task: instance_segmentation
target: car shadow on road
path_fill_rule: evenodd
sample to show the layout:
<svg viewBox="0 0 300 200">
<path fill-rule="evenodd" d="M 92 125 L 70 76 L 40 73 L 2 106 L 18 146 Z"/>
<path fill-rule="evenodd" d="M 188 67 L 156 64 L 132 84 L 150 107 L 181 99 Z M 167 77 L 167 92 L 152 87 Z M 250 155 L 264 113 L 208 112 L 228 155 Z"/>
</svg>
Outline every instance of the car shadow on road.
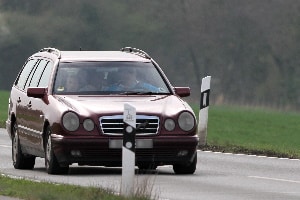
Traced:
<svg viewBox="0 0 300 200">
<path fill-rule="evenodd" d="M 68 174 L 69 176 L 76 175 L 76 176 L 81 175 L 93 175 L 91 174 L 98 175 L 121 175 L 122 173 L 122 168 L 120 167 L 70 167 Z M 162 172 L 159 170 L 139 170 L 137 167 L 135 170 L 135 174 L 138 175 L 156 175 L 165 174 L 163 175 L 170 174 L 174 174 L 170 172 Z"/>
<path fill-rule="evenodd" d="M 113 175 L 111 176 L 118 175 L 122 175 L 122 168 L 120 167 L 105 167 L 99 166 L 95 167 L 91 166 L 71 166 L 67 174 L 63 174 L 63 175 L 72 176 L 81 176 L 100 175 L 106 175 L 104 176 Z M 138 175 L 174 175 L 174 173 L 170 171 L 162 170 L 159 169 L 155 170 L 139 170 L 137 167 L 135 170 L 135 174 Z M 46 173 L 46 169 L 41 167 L 39 168 L 34 168 L 34 171 L 37 171 Z"/>
</svg>

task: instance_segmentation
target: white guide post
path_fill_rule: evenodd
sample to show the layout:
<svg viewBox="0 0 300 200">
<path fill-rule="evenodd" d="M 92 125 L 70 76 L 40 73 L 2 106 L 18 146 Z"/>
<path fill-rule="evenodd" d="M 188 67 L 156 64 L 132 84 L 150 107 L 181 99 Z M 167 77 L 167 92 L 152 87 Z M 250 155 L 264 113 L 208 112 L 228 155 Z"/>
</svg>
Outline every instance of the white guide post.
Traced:
<svg viewBox="0 0 300 200">
<path fill-rule="evenodd" d="M 199 145 L 204 145 L 206 144 L 207 130 L 208 116 L 209 102 L 210 88 L 211 76 L 208 76 L 202 79 L 201 90 L 200 108 L 199 115 L 198 129 L 199 141 Z"/>
<path fill-rule="evenodd" d="M 128 197 L 129 196 L 133 195 L 134 191 L 134 186 L 135 164 L 135 144 L 136 122 L 136 108 L 131 105 L 126 103 L 124 106 L 123 120 L 124 124 L 123 137 L 122 158 L 122 173 L 121 190 L 121 194 Z"/>
</svg>

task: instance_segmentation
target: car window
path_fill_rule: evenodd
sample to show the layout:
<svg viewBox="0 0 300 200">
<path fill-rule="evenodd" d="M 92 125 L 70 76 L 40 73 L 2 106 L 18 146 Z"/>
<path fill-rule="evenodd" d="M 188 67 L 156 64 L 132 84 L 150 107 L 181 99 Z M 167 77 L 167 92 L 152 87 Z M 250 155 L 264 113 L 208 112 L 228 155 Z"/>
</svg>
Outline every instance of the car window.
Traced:
<svg viewBox="0 0 300 200">
<path fill-rule="evenodd" d="M 30 59 L 30 61 L 29 59 L 23 68 L 16 81 L 16 86 L 21 89 L 24 90 L 27 80 L 28 82 L 29 76 L 33 71 L 35 65 L 37 61 L 36 59 Z"/>
<path fill-rule="evenodd" d="M 49 83 L 49 81 L 53 67 L 54 65 L 52 61 L 49 61 L 45 67 L 45 68 L 43 72 L 42 77 L 41 77 L 39 82 L 38 87 L 47 87 Z"/>
<path fill-rule="evenodd" d="M 166 82 L 157 69 L 152 63 L 136 62 L 71 62 L 69 63 L 60 63 L 55 81 L 54 89 L 54 93 L 67 94 L 105 94 L 136 93 L 148 93 L 165 94 L 170 92 Z"/>
<path fill-rule="evenodd" d="M 45 68 L 48 63 L 49 62 L 45 60 L 41 60 L 36 68 L 34 73 L 32 77 L 31 78 L 29 85 L 31 87 L 37 87 L 41 77 L 41 75 L 43 72 Z"/>
</svg>

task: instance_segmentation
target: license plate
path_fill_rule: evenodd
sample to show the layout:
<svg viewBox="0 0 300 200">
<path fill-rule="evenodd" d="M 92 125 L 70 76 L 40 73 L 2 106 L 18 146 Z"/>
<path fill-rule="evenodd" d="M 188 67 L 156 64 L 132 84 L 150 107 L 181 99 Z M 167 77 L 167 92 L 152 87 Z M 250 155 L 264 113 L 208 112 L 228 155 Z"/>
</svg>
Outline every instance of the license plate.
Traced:
<svg viewBox="0 0 300 200">
<path fill-rule="evenodd" d="M 151 139 L 136 139 L 136 148 L 139 149 L 148 149 L 153 148 L 153 140 Z M 123 140 L 114 139 L 110 139 L 109 142 L 109 148 L 112 149 L 118 149 L 122 148 L 123 142 Z"/>
</svg>

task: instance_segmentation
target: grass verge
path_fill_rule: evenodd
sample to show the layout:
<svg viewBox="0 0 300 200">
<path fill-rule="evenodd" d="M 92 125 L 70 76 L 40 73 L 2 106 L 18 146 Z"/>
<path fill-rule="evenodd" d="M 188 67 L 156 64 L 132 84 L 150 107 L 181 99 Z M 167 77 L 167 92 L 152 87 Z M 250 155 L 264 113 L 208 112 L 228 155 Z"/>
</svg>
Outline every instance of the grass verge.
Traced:
<svg viewBox="0 0 300 200">
<path fill-rule="evenodd" d="M 300 113 L 282 112 L 258 108 L 233 107 L 231 106 L 212 106 L 209 111 L 208 131 L 207 140 L 207 145 L 199 148 L 204 150 L 208 150 L 224 152 L 240 153 L 271 156 L 294 158 L 300 158 L 300 134 L 299 136 L 300 128 Z"/>
<path fill-rule="evenodd" d="M 13 197 L 20 198 L 26 200 L 80 200 L 134 200 L 146 200 L 150 199 L 148 196 L 141 192 L 137 192 L 134 196 L 130 197 L 125 197 L 115 194 L 111 191 L 107 189 L 98 188 L 94 187 L 83 187 L 71 185 L 61 184 L 57 184 L 41 182 L 35 182 L 23 179 L 19 179 L 17 180 L 0 174 L 0 195 Z"/>
<path fill-rule="evenodd" d="M 9 92 L 7 91 L 0 91 L 0 127 L 5 127 L 5 121 L 7 117 L 8 105 Z"/>
</svg>

